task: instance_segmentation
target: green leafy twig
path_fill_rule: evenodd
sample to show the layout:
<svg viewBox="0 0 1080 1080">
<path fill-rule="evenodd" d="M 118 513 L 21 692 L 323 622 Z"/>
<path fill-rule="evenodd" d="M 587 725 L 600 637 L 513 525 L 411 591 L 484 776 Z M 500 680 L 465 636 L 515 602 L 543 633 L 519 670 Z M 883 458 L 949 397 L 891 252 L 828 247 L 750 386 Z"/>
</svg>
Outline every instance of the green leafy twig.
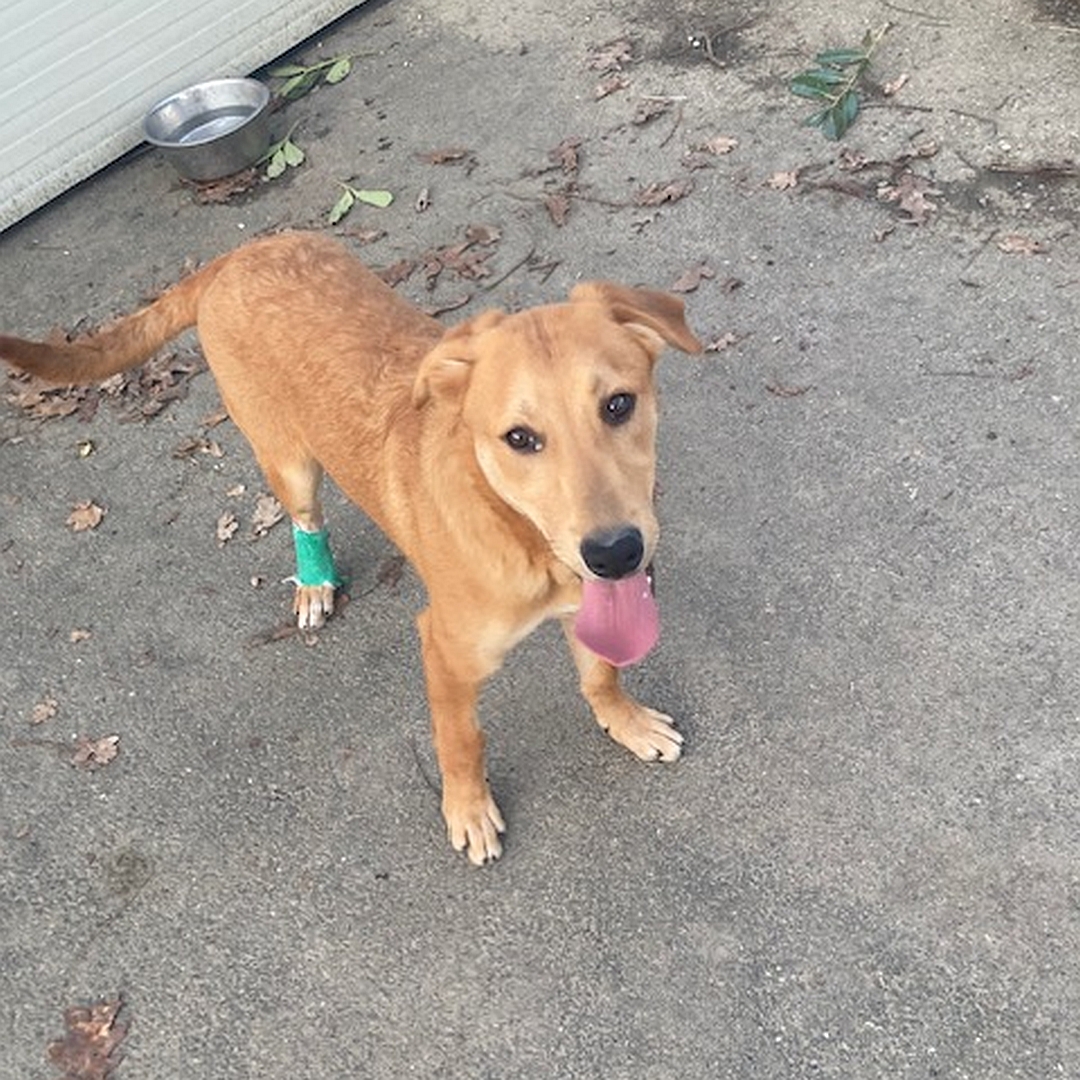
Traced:
<svg viewBox="0 0 1080 1080">
<path fill-rule="evenodd" d="M 363 203 L 381 208 L 389 206 L 393 200 L 393 194 L 387 190 L 375 189 L 358 189 L 344 182 L 338 181 L 344 192 L 328 213 L 328 224 L 333 225 L 341 221 L 352 209 L 357 202 Z"/>
<path fill-rule="evenodd" d="M 859 48 L 842 48 L 827 50 L 815 56 L 816 67 L 797 74 L 789 84 L 791 92 L 798 96 L 823 102 L 823 106 L 804 120 L 804 126 L 820 128 L 827 139 L 840 139 L 857 117 L 860 109 L 860 99 L 856 87 L 869 65 L 873 55 L 891 25 L 887 23 L 876 32 L 868 31 Z"/>
<path fill-rule="evenodd" d="M 287 168 L 300 166 L 305 161 L 306 156 L 303 150 L 292 141 L 292 135 L 298 124 L 294 124 L 282 139 L 272 144 L 260 159 L 258 163 L 267 162 L 266 179 L 273 179 L 283 174 Z"/>
<path fill-rule="evenodd" d="M 350 73 L 354 56 L 345 54 L 312 65 L 288 64 L 279 65 L 269 70 L 268 74 L 272 77 L 286 80 L 276 93 L 280 99 L 291 101 L 304 96 L 321 83 L 334 84 L 341 82 Z"/>
</svg>

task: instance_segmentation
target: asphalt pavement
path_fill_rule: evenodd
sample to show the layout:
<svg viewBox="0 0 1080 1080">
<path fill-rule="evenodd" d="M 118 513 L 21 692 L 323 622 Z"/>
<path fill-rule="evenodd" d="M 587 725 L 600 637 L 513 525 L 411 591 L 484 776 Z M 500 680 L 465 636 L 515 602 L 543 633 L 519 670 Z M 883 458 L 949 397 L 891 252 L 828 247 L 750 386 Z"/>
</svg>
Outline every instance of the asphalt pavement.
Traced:
<svg viewBox="0 0 1080 1080">
<path fill-rule="evenodd" d="M 609 741 L 588 717 L 557 630 L 546 627 L 517 649 L 483 695 L 491 780 L 509 827 L 502 860 L 477 871 L 445 843 L 414 625 L 422 589 L 373 525 L 332 491 L 328 511 L 351 600 L 318 635 L 289 632 L 288 528 L 268 523 L 262 479 L 188 339 L 128 384 L 57 395 L 4 378 L 0 419 L 0 1078 L 60 1077 L 66 1009 L 123 1003 L 73 1025 L 69 1053 L 115 1040 L 116 1080 L 331 1078 L 851 1079 L 1080 1077 L 1080 393 L 1080 83 L 1080 14 L 1061 0 L 926 4 L 622 0 L 573 4 L 373 0 L 291 55 L 306 62 L 353 54 L 350 76 L 288 105 L 274 121 L 306 154 L 303 164 L 236 190 L 192 190 L 155 153 L 135 153 L 0 236 L 0 331 L 31 336 L 91 325 L 131 309 L 198 262 L 275 228 L 326 228 L 449 324 L 480 310 L 558 300 L 579 280 L 600 277 L 681 290 L 706 354 L 662 358 L 660 647 L 628 677 L 638 697 L 675 716 L 687 740 L 678 764 L 645 766 Z M 850 46 L 886 24 L 855 123 L 838 142 L 801 123 L 814 106 L 788 89 L 821 49 Z M 395 196 L 327 224 L 345 185 Z M 101 1080 L 101 1062 L 68 1075 Z"/>
</svg>

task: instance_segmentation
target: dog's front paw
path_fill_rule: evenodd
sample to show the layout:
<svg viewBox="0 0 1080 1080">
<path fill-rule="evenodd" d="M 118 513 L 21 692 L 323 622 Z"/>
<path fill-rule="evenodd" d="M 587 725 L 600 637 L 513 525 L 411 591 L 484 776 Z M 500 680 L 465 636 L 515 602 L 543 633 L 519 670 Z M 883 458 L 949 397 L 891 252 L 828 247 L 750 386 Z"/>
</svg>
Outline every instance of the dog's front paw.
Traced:
<svg viewBox="0 0 1080 1080">
<path fill-rule="evenodd" d="M 673 720 L 669 716 L 628 699 L 597 717 L 598 722 L 614 740 L 628 749 L 643 761 L 675 762 L 680 756 L 683 737 L 675 728 Z"/>
<path fill-rule="evenodd" d="M 485 784 L 484 790 L 476 795 L 454 795 L 448 792 L 443 795 L 443 812 L 451 845 L 458 851 L 465 850 L 473 865 L 481 866 L 498 858 L 503 853 L 499 836 L 506 828 L 502 816 Z"/>
<path fill-rule="evenodd" d="M 314 629 L 322 626 L 333 612 L 335 587 L 332 583 L 317 585 L 296 585 L 294 597 L 294 612 L 297 617 L 297 623 L 300 629 Z"/>
</svg>

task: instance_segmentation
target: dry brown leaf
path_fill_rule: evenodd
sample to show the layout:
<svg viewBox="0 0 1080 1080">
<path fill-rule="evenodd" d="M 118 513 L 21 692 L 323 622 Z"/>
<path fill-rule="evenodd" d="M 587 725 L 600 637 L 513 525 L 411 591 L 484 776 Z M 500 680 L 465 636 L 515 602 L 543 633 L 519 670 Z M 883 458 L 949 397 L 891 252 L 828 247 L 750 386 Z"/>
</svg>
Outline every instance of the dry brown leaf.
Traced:
<svg viewBox="0 0 1080 1080">
<path fill-rule="evenodd" d="M 793 169 L 795 170 L 779 171 L 772 174 L 766 182 L 768 187 L 774 190 L 788 190 L 797 187 L 800 169 Z"/>
<path fill-rule="evenodd" d="M 719 353 L 733 347 L 742 341 L 745 335 L 738 335 L 729 331 L 706 343 L 704 347 L 705 352 Z"/>
<path fill-rule="evenodd" d="M 65 1011 L 64 1020 L 66 1030 L 64 1036 L 49 1044 L 46 1055 L 50 1063 L 63 1071 L 63 1080 L 107 1080 L 120 1061 L 119 1048 L 127 1034 L 127 1024 L 118 1022 L 117 1016 L 124 1003 L 118 996 L 114 1001 L 105 1001 L 89 1007 L 71 1007 Z"/>
<path fill-rule="evenodd" d="M 893 96 L 906 85 L 910 78 L 909 73 L 902 73 L 894 79 L 883 84 L 882 91 L 885 96 Z"/>
<path fill-rule="evenodd" d="M 672 292 L 681 293 L 687 293 L 696 290 L 704 279 L 710 279 L 714 277 L 714 272 L 707 264 L 703 262 L 684 271 L 670 288 Z"/>
<path fill-rule="evenodd" d="M 936 208 L 928 196 L 940 194 L 928 179 L 910 172 L 904 172 L 895 185 L 882 185 L 878 190 L 878 197 L 884 201 L 896 203 L 900 209 L 908 214 L 912 223 L 918 225 L 926 224 L 930 214 Z"/>
<path fill-rule="evenodd" d="M 75 532 L 87 531 L 97 528 L 106 513 L 105 509 L 89 501 L 81 501 L 74 505 L 66 523 Z"/>
<path fill-rule="evenodd" d="M 569 214 L 570 206 L 570 201 L 566 195 L 561 193 L 548 193 L 543 198 L 544 204 L 554 225 L 561 227 L 565 225 Z"/>
<path fill-rule="evenodd" d="M 408 279 L 416 268 L 416 262 L 404 257 L 389 266 L 375 272 L 389 286 L 394 287 Z"/>
<path fill-rule="evenodd" d="M 106 736 L 95 739 L 80 734 L 76 739 L 72 754 L 71 761 L 74 766 L 81 769 L 92 770 L 106 765 L 116 758 L 118 752 L 119 735 Z"/>
<path fill-rule="evenodd" d="M 211 181 L 191 183 L 196 202 L 204 205 L 225 203 L 235 196 L 248 192 L 258 184 L 260 179 L 258 169 L 250 168 L 223 178 Z"/>
<path fill-rule="evenodd" d="M 675 202 L 681 200 L 693 190 L 693 181 L 688 178 L 683 178 L 664 182 L 654 183 L 639 191 L 633 200 L 637 206 L 655 206 L 670 202 Z"/>
<path fill-rule="evenodd" d="M 669 112 L 676 104 L 675 99 L 669 98 L 650 97 L 641 99 L 636 106 L 631 122 L 637 125 L 643 125 Z"/>
<path fill-rule="evenodd" d="M 216 441 L 197 436 L 193 436 L 186 439 L 175 447 L 172 452 L 172 457 L 176 459 L 189 458 L 197 454 L 205 454 L 219 459 L 225 455 L 221 447 Z"/>
<path fill-rule="evenodd" d="M 56 387 L 42 381 L 28 376 L 12 375 L 10 379 L 17 384 L 17 388 L 8 393 L 6 397 L 8 402 L 28 414 L 31 419 L 42 420 L 57 418 L 71 415 L 79 410 L 86 396 L 86 388 Z"/>
<path fill-rule="evenodd" d="M 483 224 L 472 224 L 465 231 L 466 240 L 471 244 L 477 244 L 481 246 L 490 246 L 498 242 L 501 238 L 501 230 L 496 227 Z"/>
<path fill-rule="evenodd" d="M 252 527 L 253 533 L 256 538 L 264 536 L 277 524 L 282 520 L 285 514 L 283 507 L 272 494 L 263 494 L 258 497 L 252 520 Z"/>
<path fill-rule="evenodd" d="M 130 395 L 137 397 L 136 406 L 128 415 L 127 419 L 145 419 L 157 414 L 173 401 L 183 400 L 189 392 L 191 380 L 199 373 L 206 370 L 206 363 L 200 354 L 167 352 L 158 355 L 134 371 L 128 388 Z"/>
<path fill-rule="evenodd" d="M 1048 250 L 1047 245 L 1030 237 L 1020 234 L 1007 234 L 998 240 L 997 246 L 1003 253 L 1030 255 L 1044 253 Z"/>
<path fill-rule="evenodd" d="M 438 165 L 459 163 L 470 159 L 474 152 L 466 148 L 452 147 L 434 150 L 420 155 L 420 159 L 427 164 Z"/>
<path fill-rule="evenodd" d="M 127 386 L 128 382 L 128 375 L 124 372 L 120 372 L 102 381 L 98 387 L 99 391 L 104 394 L 111 397 L 119 397 Z"/>
<path fill-rule="evenodd" d="M 239 523 L 235 515 L 229 512 L 225 512 L 219 518 L 216 524 L 216 536 L 219 546 L 224 546 L 235 534 L 239 527 Z"/>
<path fill-rule="evenodd" d="M 12 380 L 20 387 L 6 396 L 8 401 L 25 412 L 31 419 L 44 420 L 77 414 L 87 420 L 93 417 L 101 400 L 106 399 L 134 407 L 122 418 L 127 420 L 148 418 L 163 410 L 170 401 L 179 400 L 187 395 L 191 378 L 207 367 L 199 354 L 189 353 L 182 356 L 170 351 L 159 355 L 132 372 L 120 373 L 94 386 L 56 387 L 39 380 L 16 376 Z"/>
<path fill-rule="evenodd" d="M 558 145 L 548 153 L 549 160 L 558 165 L 566 176 L 574 176 L 578 171 L 580 162 L 578 153 L 583 141 L 580 137 L 570 136 L 561 141 Z"/>
<path fill-rule="evenodd" d="M 765 384 L 765 389 L 771 394 L 778 397 L 785 398 L 793 398 L 802 396 L 814 388 L 810 385 L 793 385 L 781 383 L 775 379 Z"/>
<path fill-rule="evenodd" d="M 229 419 L 229 414 L 226 408 L 222 407 L 217 410 L 203 417 L 199 422 L 200 426 L 207 430 L 215 428 Z"/>
<path fill-rule="evenodd" d="M 605 76 L 594 88 L 594 100 L 600 100 L 614 93 L 627 89 L 630 85 L 629 79 L 620 72 L 615 72 Z"/>
<path fill-rule="evenodd" d="M 58 701 L 50 695 L 46 697 L 36 704 L 31 711 L 30 719 L 30 723 L 34 725 L 39 725 L 53 718 L 57 714 L 58 708 Z"/>
<path fill-rule="evenodd" d="M 628 39 L 620 38 L 606 43 L 602 45 L 590 47 L 587 52 L 586 63 L 588 68 L 605 73 L 622 70 L 623 65 L 631 63 L 633 56 L 633 45 Z"/>
<path fill-rule="evenodd" d="M 85 395 L 69 394 L 57 394 L 53 395 L 41 395 L 38 400 L 27 408 L 34 418 L 41 419 L 61 418 L 72 415 L 80 409 L 85 399 Z"/>
<path fill-rule="evenodd" d="M 708 153 L 718 156 L 725 155 L 732 152 L 739 144 L 737 139 L 731 137 L 718 135 L 693 148 Z"/>
<path fill-rule="evenodd" d="M 473 242 L 467 240 L 460 244 L 429 250 L 422 255 L 422 271 L 425 277 L 426 287 L 430 290 L 434 289 L 442 272 L 448 270 L 468 280 L 474 280 L 491 275 L 491 270 L 487 263 L 493 253 L 489 250 L 471 250 L 474 246 Z"/>
<path fill-rule="evenodd" d="M 714 155 L 699 151 L 693 150 L 687 150 L 682 157 L 680 163 L 683 168 L 691 171 L 712 168 L 714 167 Z"/>
<path fill-rule="evenodd" d="M 871 164 L 870 160 L 860 151 L 845 146 L 840 149 L 837 161 L 838 168 L 842 171 L 851 172 L 861 171 Z"/>
<path fill-rule="evenodd" d="M 468 280 L 475 280 L 490 276 L 492 272 L 487 263 L 493 252 L 468 250 L 472 245 L 467 243 L 442 250 L 441 259 L 445 268 Z"/>
</svg>

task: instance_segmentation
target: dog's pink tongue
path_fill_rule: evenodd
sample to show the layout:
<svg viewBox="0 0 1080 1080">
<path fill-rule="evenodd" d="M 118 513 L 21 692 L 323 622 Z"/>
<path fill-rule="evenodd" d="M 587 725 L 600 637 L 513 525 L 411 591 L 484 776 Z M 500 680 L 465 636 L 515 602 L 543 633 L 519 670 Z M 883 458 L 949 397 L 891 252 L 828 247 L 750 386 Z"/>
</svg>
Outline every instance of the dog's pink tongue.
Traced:
<svg viewBox="0 0 1080 1080">
<path fill-rule="evenodd" d="M 575 624 L 576 635 L 585 646 L 615 666 L 625 666 L 641 660 L 655 645 L 659 636 L 659 613 L 647 575 L 642 572 L 617 581 L 599 580 L 583 580 L 582 585 L 582 600 Z"/>
</svg>

